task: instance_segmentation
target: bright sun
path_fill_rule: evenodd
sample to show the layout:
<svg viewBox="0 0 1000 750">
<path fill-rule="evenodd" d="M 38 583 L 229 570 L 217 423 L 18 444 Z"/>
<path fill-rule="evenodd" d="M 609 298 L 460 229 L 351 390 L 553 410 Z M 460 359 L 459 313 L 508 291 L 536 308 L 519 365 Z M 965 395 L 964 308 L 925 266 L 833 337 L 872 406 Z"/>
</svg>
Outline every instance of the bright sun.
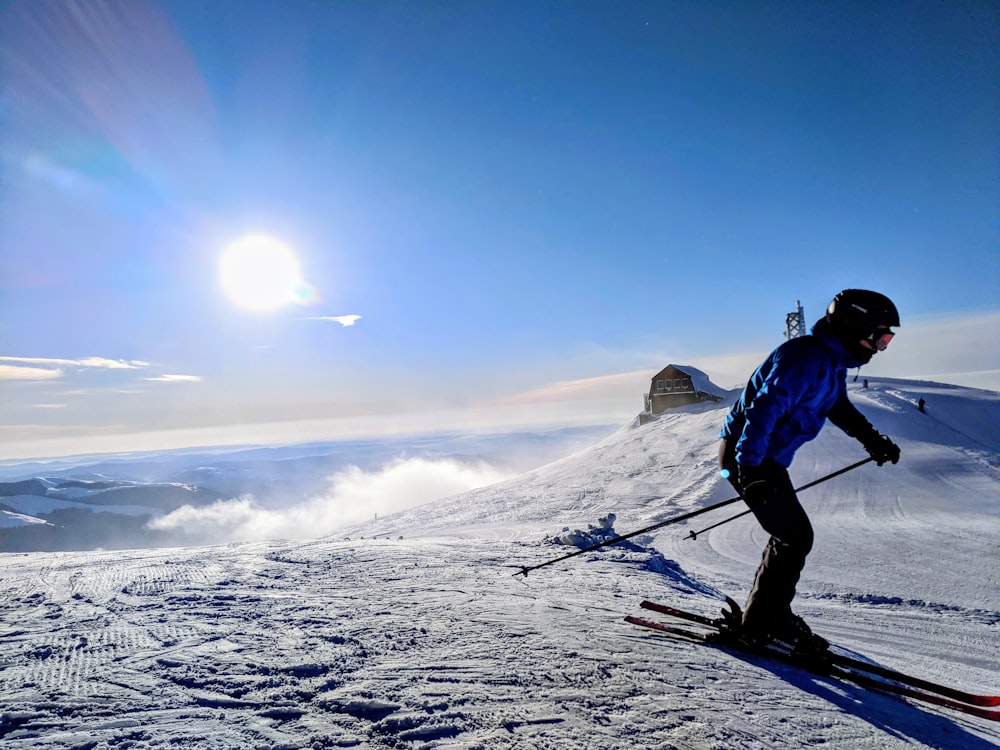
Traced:
<svg viewBox="0 0 1000 750">
<path fill-rule="evenodd" d="M 291 249 L 284 243 L 272 237 L 256 234 L 241 238 L 225 249 L 220 262 L 220 279 L 223 290 L 236 304 L 253 310 L 265 312 L 274 310 L 292 303 L 309 304 L 310 286 L 303 280 L 299 263 Z"/>
</svg>

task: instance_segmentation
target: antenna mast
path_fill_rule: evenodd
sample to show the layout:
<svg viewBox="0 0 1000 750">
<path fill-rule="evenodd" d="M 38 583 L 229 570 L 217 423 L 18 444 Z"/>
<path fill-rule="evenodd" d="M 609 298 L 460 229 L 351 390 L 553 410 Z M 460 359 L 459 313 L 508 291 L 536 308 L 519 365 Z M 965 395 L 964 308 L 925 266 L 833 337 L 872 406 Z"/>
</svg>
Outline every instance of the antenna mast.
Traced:
<svg viewBox="0 0 1000 750">
<path fill-rule="evenodd" d="M 797 300 L 797 309 L 793 312 L 786 314 L 786 338 L 789 339 L 797 338 L 806 334 L 806 328 L 804 312 L 801 302 Z"/>
</svg>

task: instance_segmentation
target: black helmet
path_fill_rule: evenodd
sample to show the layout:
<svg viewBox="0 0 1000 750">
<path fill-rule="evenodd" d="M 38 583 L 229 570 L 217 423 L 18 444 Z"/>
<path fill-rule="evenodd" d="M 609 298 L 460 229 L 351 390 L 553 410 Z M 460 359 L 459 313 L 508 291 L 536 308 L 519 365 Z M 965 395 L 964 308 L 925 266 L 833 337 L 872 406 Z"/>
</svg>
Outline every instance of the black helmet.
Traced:
<svg viewBox="0 0 1000 750">
<path fill-rule="evenodd" d="M 854 289 L 848 289 L 837 294 L 831 302 L 827 310 L 826 318 L 837 331 L 848 331 L 866 336 L 878 328 L 900 327 L 898 311 L 892 301 L 884 295 L 877 292 Z"/>
<path fill-rule="evenodd" d="M 900 325 L 898 312 L 892 301 L 883 294 L 867 290 L 849 289 L 838 293 L 831 302 L 824 318 L 834 332 L 860 364 L 868 363 L 876 351 L 882 351 L 894 335 L 888 329 Z"/>
</svg>

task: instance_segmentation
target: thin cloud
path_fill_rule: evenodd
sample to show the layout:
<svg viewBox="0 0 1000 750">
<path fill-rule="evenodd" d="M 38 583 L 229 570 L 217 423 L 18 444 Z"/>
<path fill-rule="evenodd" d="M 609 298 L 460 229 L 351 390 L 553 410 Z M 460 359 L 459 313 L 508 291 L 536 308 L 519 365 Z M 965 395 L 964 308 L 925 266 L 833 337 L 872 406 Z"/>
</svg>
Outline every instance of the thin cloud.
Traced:
<svg viewBox="0 0 1000 750">
<path fill-rule="evenodd" d="M 200 376 L 179 374 L 165 374 L 160 376 L 143 378 L 143 380 L 150 382 L 166 382 L 170 383 L 181 382 L 200 382 L 204 379 Z"/>
<path fill-rule="evenodd" d="M 647 370 L 640 370 L 623 373 L 572 380 L 561 381 L 491 402 L 488 406 L 500 406 L 565 401 L 570 401 L 618 398 L 642 392 L 647 385 L 649 374 Z"/>
<path fill-rule="evenodd" d="M 12 365 L 0 365 L 0 381 L 15 381 L 19 380 L 28 381 L 51 380 L 61 378 L 65 372 L 61 369 L 48 369 L 36 367 L 24 367 Z"/>
<path fill-rule="evenodd" d="M 60 358 L 26 357 L 0 356 L 0 362 L 7 362 L 19 364 L 39 365 L 55 367 L 76 367 L 114 369 L 137 369 L 148 367 L 149 363 L 143 361 L 115 359 L 94 356 L 74 359 Z"/>
<path fill-rule="evenodd" d="M 313 320 L 339 323 L 343 327 L 353 326 L 356 322 L 362 318 L 362 315 L 350 314 L 349 315 L 335 316 L 326 316 L 310 317 L 306 320 Z"/>
<path fill-rule="evenodd" d="M 142 361 L 135 361 L 115 360 L 99 357 L 87 357 L 77 361 L 77 365 L 85 367 L 92 367 L 108 369 L 141 369 L 149 366 L 149 363 Z"/>
<path fill-rule="evenodd" d="M 0 363 L 11 363 L 9 364 L 0 364 L 0 380 L 5 381 L 21 380 L 26 381 L 51 380 L 63 378 L 66 368 L 115 369 L 139 369 L 150 366 L 148 362 L 120 360 L 94 356 L 75 359 L 57 358 L 0 356 Z"/>
</svg>

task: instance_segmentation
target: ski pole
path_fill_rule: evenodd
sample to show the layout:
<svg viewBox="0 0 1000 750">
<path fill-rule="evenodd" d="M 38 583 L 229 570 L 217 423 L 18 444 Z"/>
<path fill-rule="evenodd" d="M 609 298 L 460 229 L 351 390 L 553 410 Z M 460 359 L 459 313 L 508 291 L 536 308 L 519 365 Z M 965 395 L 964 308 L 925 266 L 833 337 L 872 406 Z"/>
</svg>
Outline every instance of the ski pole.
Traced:
<svg viewBox="0 0 1000 750">
<path fill-rule="evenodd" d="M 826 481 L 875 460 L 871 457 L 863 460 L 820 478 L 795 489 L 796 493 Z M 684 538 L 696 540 L 699 535 L 735 520 L 751 513 L 751 510 L 747 510 L 707 527 L 699 531 L 692 531 Z"/>
<path fill-rule="evenodd" d="M 749 514 L 753 512 L 749 509 L 722 521 L 718 522 L 699 531 L 692 531 L 684 538 L 696 540 L 698 536 L 718 527 Z"/>
<path fill-rule="evenodd" d="M 742 497 L 738 496 L 701 509 L 680 515 L 639 530 L 607 540 L 591 546 L 533 566 L 522 566 L 520 570 L 513 574 L 527 576 L 528 572 L 589 552 L 602 548 L 663 527 L 671 524 L 680 522 L 739 501 Z"/>
<path fill-rule="evenodd" d="M 526 577 L 529 572 L 575 557 L 579 555 L 621 542 L 642 534 L 651 532 L 660 528 L 689 519 L 742 500 L 740 495 L 694 511 L 688 512 L 636 531 L 607 540 L 583 549 L 578 550 L 548 561 L 532 566 L 524 566 L 512 575 L 522 575 Z M 796 489 L 796 492 L 803 490 L 859 467 L 874 459 L 868 458 L 813 481 Z M 731 521 L 746 513 L 742 513 L 727 520 Z"/>
</svg>

